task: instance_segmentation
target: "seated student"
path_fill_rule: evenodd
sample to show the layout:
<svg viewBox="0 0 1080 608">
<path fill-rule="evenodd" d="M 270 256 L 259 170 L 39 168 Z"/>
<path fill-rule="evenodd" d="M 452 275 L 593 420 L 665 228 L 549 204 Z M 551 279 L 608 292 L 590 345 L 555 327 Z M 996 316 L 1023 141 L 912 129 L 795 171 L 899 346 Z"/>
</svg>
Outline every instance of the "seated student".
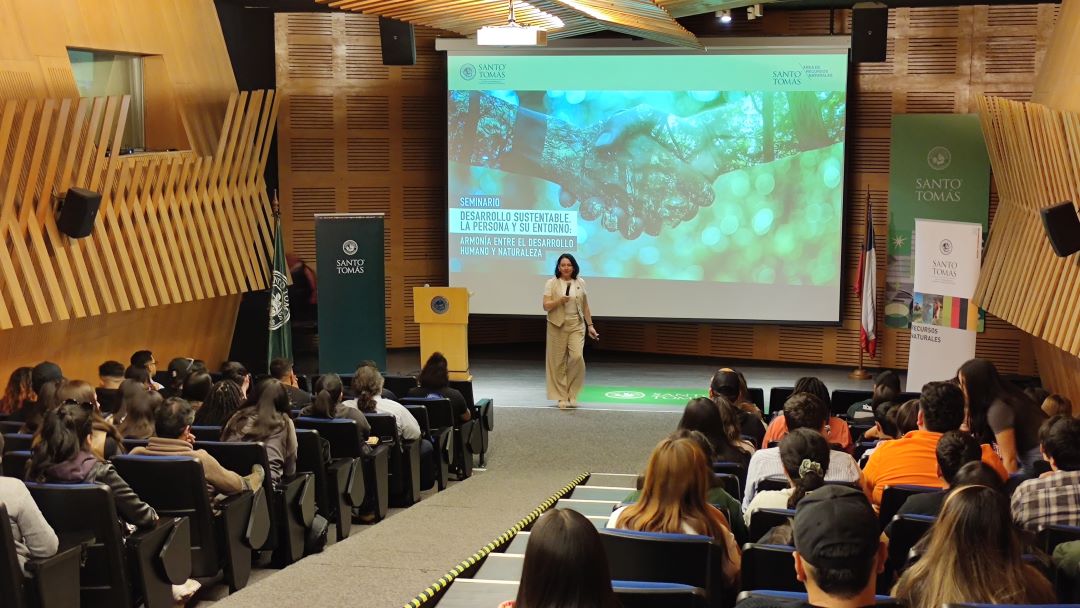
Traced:
<svg viewBox="0 0 1080 608">
<path fill-rule="evenodd" d="M 887 553 L 886 547 L 879 537 L 877 519 L 871 506 L 860 492 L 849 487 L 829 485 L 812 492 L 799 502 L 793 519 L 794 551 L 794 567 L 797 579 L 806 585 L 807 602 L 767 598 L 750 598 L 737 604 L 737 608 L 794 608 L 799 607 L 850 608 L 874 605 L 877 576 L 883 572 Z"/>
<path fill-rule="evenodd" d="M 709 536 L 724 543 L 725 552 L 722 570 L 727 583 L 737 580 L 741 565 L 741 555 L 728 521 L 722 512 L 708 502 L 708 490 L 710 485 L 711 467 L 700 445 L 691 438 L 667 439 L 661 441 L 652 452 L 646 470 L 640 500 L 636 503 L 614 510 L 606 527 L 641 531 L 690 534 Z"/>
<path fill-rule="evenodd" d="M 750 399 L 745 379 L 740 372 L 727 368 L 722 368 L 715 373 L 710 382 L 709 391 L 709 398 L 715 401 L 721 397 L 725 399 L 735 407 L 738 413 L 737 417 L 740 434 L 752 438 L 755 446 L 760 445 L 765 432 L 765 425 L 762 413 Z"/>
<path fill-rule="evenodd" d="M 128 370 L 132 370 L 132 368 L 140 368 L 146 370 L 149 379 L 148 384 L 151 390 L 160 391 L 164 386 L 152 379 L 157 372 L 157 363 L 153 353 L 149 350 L 139 350 L 132 354 L 129 361 L 130 363 Z M 135 376 L 129 376 L 126 370 L 124 378 L 135 378 Z"/>
<path fill-rule="evenodd" d="M 337 418 L 347 418 L 356 422 L 359 433 L 365 438 L 370 434 L 370 425 L 366 417 L 357 408 L 345 406 L 342 401 L 343 393 L 343 384 L 339 375 L 332 373 L 328 373 L 319 377 L 315 384 L 316 395 L 314 403 L 303 408 L 300 412 L 300 416 L 332 419 Z"/>
<path fill-rule="evenodd" d="M 472 418 L 472 413 L 469 409 L 465 398 L 461 392 L 449 386 L 449 379 L 448 364 L 445 356 L 438 352 L 434 352 L 425 363 L 417 379 L 419 386 L 408 391 L 407 397 L 415 397 L 422 398 L 426 397 L 447 398 L 450 402 L 456 425 L 468 421 Z"/>
<path fill-rule="evenodd" d="M 239 388 L 244 400 L 248 397 L 252 382 L 252 378 L 246 367 L 241 363 L 233 361 L 226 361 L 221 365 L 220 372 L 223 380 L 232 382 Z"/>
<path fill-rule="evenodd" d="M 732 462 L 740 464 L 745 468 L 755 450 L 750 443 L 742 439 L 737 419 L 738 413 L 736 409 L 725 397 L 718 395 L 715 400 L 702 397 L 689 400 L 677 428 L 701 432 L 709 440 L 714 461 Z"/>
<path fill-rule="evenodd" d="M 194 359 L 187 357 L 178 357 L 171 360 L 168 365 L 169 385 L 162 388 L 158 391 L 163 398 L 176 397 L 180 395 L 183 385 L 187 378 L 192 372 L 192 367 Z"/>
<path fill-rule="evenodd" d="M 810 393 L 817 397 L 824 406 L 827 416 L 827 420 L 825 428 L 826 438 L 831 445 L 849 453 L 853 450 L 854 443 L 847 422 L 831 414 L 829 410 L 831 399 L 828 389 L 822 381 L 815 377 L 801 377 L 796 382 L 792 394 L 803 393 Z M 762 447 L 768 447 L 769 443 L 779 441 L 789 430 L 785 416 L 778 416 L 771 421 L 761 443 Z"/>
<path fill-rule="evenodd" d="M 502 603 L 499 608 L 538 608 L 578 606 L 592 608 L 616 608 L 620 605 L 613 591 L 607 557 L 597 531 L 586 517 L 575 511 L 555 508 L 542 515 L 532 529 L 524 556 L 521 576 L 516 599 Z"/>
<path fill-rule="evenodd" d="M 207 372 L 195 371 L 188 375 L 182 387 L 180 397 L 189 402 L 196 412 L 200 409 L 208 397 L 213 385 L 211 376 Z"/>
<path fill-rule="evenodd" d="M 293 363 L 287 359 L 281 358 L 275 358 L 270 363 L 269 370 L 270 376 L 282 382 L 289 396 L 290 404 L 293 409 L 301 408 L 311 404 L 313 400 L 311 394 L 299 388 L 298 379 L 294 371 Z"/>
<path fill-rule="evenodd" d="M 3 394 L 0 398 L 0 414 L 9 415 L 21 408 L 24 401 L 31 399 L 33 394 L 32 387 L 32 367 L 19 367 L 13 371 Z"/>
<path fill-rule="evenodd" d="M 428 489 L 434 485 L 438 463 L 435 459 L 434 448 L 429 440 L 422 438 L 419 424 L 413 415 L 403 406 L 395 401 L 381 397 L 384 378 L 375 367 L 363 364 L 357 369 L 352 382 L 352 386 L 358 398 L 345 401 L 344 406 L 358 409 L 365 413 L 383 413 L 393 415 L 398 432 L 404 441 L 419 441 L 420 455 L 421 489 Z"/>
<path fill-rule="evenodd" d="M 224 468 L 215 458 L 204 450 L 193 448 L 195 438 L 189 431 L 194 418 L 194 410 L 188 401 L 174 397 L 166 400 L 155 411 L 155 436 L 151 437 L 147 445 L 137 447 L 130 452 L 134 455 L 170 456 L 189 456 L 197 459 L 203 468 L 205 480 L 212 492 L 228 495 L 236 494 L 245 490 L 259 489 L 262 485 L 265 473 L 261 465 L 253 465 L 251 474 L 244 476 Z"/>
<path fill-rule="evenodd" d="M 271 478 L 274 484 L 280 483 L 282 476 L 291 476 L 295 474 L 297 454 L 297 441 L 294 424 L 289 415 L 290 410 L 288 396 L 280 382 L 272 378 L 264 378 L 255 384 L 244 407 L 236 411 L 223 427 L 221 440 L 229 442 L 263 442 L 267 452 Z"/>
<path fill-rule="evenodd" d="M 118 515 L 127 523 L 140 528 L 153 526 L 158 517 L 154 510 L 140 499 L 109 462 L 98 460 L 90 450 L 90 438 L 92 430 L 91 408 L 76 403 L 65 403 L 46 412 L 40 431 L 40 441 L 33 448 L 27 475 L 29 481 L 56 483 L 100 483 L 111 487 Z"/>
<path fill-rule="evenodd" d="M 892 440 L 900 437 L 896 424 L 896 411 L 901 406 L 890 401 L 886 401 L 874 407 L 874 418 L 875 426 L 867 430 L 863 435 L 862 441 L 874 441 L 874 445 L 862 453 L 859 464 L 863 467 L 870 456 L 882 442 Z"/>
<path fill-rule="evenodd" d="M 915 494 L 909 497 L 898 510 L 896 514 L 913 514 L 937 516 L 948 489 L 956 485 L 955 478 L 960 469 L 969 462 L 981 462 L 982 449 L 973 436 L 965 432 L 955 430 L 944 433 L 939 440 L 935 449 L 938 475 L 942 482 L 942 489 L 938 491 Z M 1001 480 L 995 473 L 996 483 L 1000 486 Z M 887 535 L 892 523 L 888 522 L 886 529 Z"/>
<path fill-rule="evenodd" d="M 711 479 L 710 487 L 707 496 L 708 503 L 731 515 L 728 521 L 736 541 L 740 545 L 750 541 L 747 525 L 739 515 L 741 511 L 741 505 L 739 501 L 728 493 L 724 487 L 722 482 L 718 482 L 712 475 L 711 468 L 707 472 Z M 668 436 L 671 440 L 686 438 L 696 441 L 706 456 L 706 463 L 712 462 L 716 460 L 711 444 L 706 436 L 698 431 L 681 428 Z M 639 500 L 643 483 L 643 476 L 639 476 L 638 485 L 639 489 L 634 491 L 623 500 L 624 503 L 633 503 Z"/>
<path fill-rule="evenodd" d="M 758 492 L 744 511 L 744 517 L 748 527 L 755 510 L 766 508 L 794 509 L 800 500 L 809 492 L 822 487 L 829 467 L 831 451 L 825 439 L 819 432 L 804 428 L 792 430 L 782 439 L 778 448 L 785 475 L 790 485 L 786 489 Z"/>
<path fill-rule="evenodd" d="M 826 436 L 825 425 L 828 415 L 827 405 L 814 395 L 809 393 L 795 393 L 785 402 L 783 416 L 786 429 L 808 428 Z M 757 450 L 751 459 L 748 469 L 743 499 L 744 511 L 756 495 L 758 482 L 766 477 L 785 474 L 778 447 Z M 861 478 L 861 471 L 850 454 L 836 450 L 830 450 L 830 465 L 825 474 L 825 481 L 859 482 Z"/>
<path fill-rule="evenodd" d="M 856 403 L 849 407 L 847 414 L 848 418 L 852 420 L 868 419 L 873 418 L 876 407 L 875 400 L 881 403 L 894 401 L 900 392 L 900 378 L 893 370 L 884 370 L 875 376 L 873 382 L 873 393 L 871 398 Z"/>
<path fill-rule="evenodd" d="M 897 406 L 892 410 L 893 414 L 893 421 L 896 428 L 896 433 L 895 438 L 899 439 L 908 433 L 912 431 L 918 430 L 919 399 L 911 399 Z"/>
<path fill-rule="evenodd" d="M 197 411 L 194 423 L 198 426 L 220 426 L 230 419 L 234 413 L 244 405 L 244 394 L 242 386 L 231 380 L 223 379 L 213 384 L 208 395 L 202 405 Z"/>
<path fill-rule="evenodd" d="M 163 401 L 161 393 L 156 391 L 137 391 L 128 398 L 124 398 L 122 406 L 124 418 L 116 427 L 118 432 L 123 438 L 132 439 L 148 439 L 154 435 L 156 409 L 160 406 Z"/>
<path fill-rule="evenodd" d="M 963 392 L 956 385 L 946 382 L 932 382 L 925 384 L 920 395 L 918 415 L 918 430 L 909 432 L 900 439 L 881 444 L 869 459 L 863 471 L 865 484 L 864 489 L 874 505 L 879 506 L 884 487 L 892 485 L 917 485 L 941 488 L 945 484 L 937 475 L 936 446 L 943 434 L 960 428 L 965 416 Z M 982 445 L 982 460 L 997 470 L 1004 481 L 1008 476 L 1000 459 L 989 445 Z"/>
<path fill-rule="evenodd" d="M 46 410 L 55 406 L 55 391 L 64 378 L 61 369 L 57 364 L 47 361 L 43 361 L 32 368 L 31 375 L 31 397 L 23 402 L 19 408 L 11 414 L 8 420 L 21 422 L 25 423 L 20 432 L 33 433 L 38 429 Z"/>
<path fill-rule="evenodd" d="M 384 386 L 381 392 L 381 398 L 397 402 L 398 397 L 395 393 Z M 369 367 L 378 372 L 380 371 L 376 363 L 371 360 L 364 360 L 358 363 L 357 367 Z"/>
<path fill-rule="evenodd" d="M 32 574 L 27 570 L 27 562 L 31 559 L 42 559 L 54 555 L 58 548 L 58 538 L 34 501 L 24 483 L 19 479 L 8 477 L 0 477 L 0 502 L 6 506 L 14 539 L 17 558 L 24 575 Z"/>
<path fill-rule="evenodd" d="M 129 366 L 124 373 L 125 380 L 132 380 L 137 382 L 143 386 L 147 391 L 155 391 L 160 389 L 154 388 L 155 384 L 147 368 L 139 366 Z"/>
<path fill-rule="evenodd" d="M 99 365 L 99 375 L 100 385 L 95 389 L 100 411 L 107 417 L 119 410 L 121 397 L 120 386 L 124 379 L 124 369 L 123 364 L 117 361 L 109 360 Z"/>
<path fill-rule="evenodd" d="M 90 408 L 92 421 L 91 452 L 100 460 L 105 460 L 113 456 L 124 452 L 122 441 L 123 437 L 117 429 L 101 415 L 97 401 L 95 389 L 88 383 L 78 380 L 64 380 L 56 390 L 56 403 L 76 403 Z"/>
<path fill-rule="evenodd" d="M 1049 417 L 1061 415 L 1062 416 L 1073 416 L 1073 406 L 1071 401 L 1067 398 L 1058 394 L 1048 394 L 1041 402 L 1041 408 L 1045 414 Z"/>
<path fill-rule="evenodd" d="M 1036 531 L 1040 525 L 1049 524 L 1080 526 L 1080 421 L 1070 416 L 1056 416 L 1047 420 L 1039 429 L 1039 440 L 1043 457 L 1050 465 L 1051 471 L 1038 478 L 1025 481 L 1018 486 L 1012 495 L 1011 506 L 1014 520 L 1025 530 Z"/>
<path fill-rule="evenodd" d="M 968 485 L 954 489 L 944 501 L 939 517 L 930 531 L 918 544 L 922 557 L 905 570 L 892 590 L 892 595 L 908 608 L 935 608 L 947 604 L 965 603 L 1008 604 L 1041 604 L 1054 603 L 1056 598 L 1052 585 L 1036 568 L 1024 562 L 1022 541 L 1011 521 L 1007 497 L 997 490 L 977 485 Z"/>
</svg>

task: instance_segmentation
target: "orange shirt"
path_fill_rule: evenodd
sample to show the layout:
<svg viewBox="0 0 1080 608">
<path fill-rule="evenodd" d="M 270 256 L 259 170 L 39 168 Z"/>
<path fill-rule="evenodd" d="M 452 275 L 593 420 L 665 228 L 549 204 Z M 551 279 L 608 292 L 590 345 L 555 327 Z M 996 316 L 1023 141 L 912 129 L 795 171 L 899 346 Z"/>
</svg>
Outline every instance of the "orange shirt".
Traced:
<svg viewBox="0 0 1080 608">
<path fill-rule="evenodd" d="M 864 489 L 868 497 L 875 506 L 879 506 L 885 486 L 906 485 L 914 485 L 944 488 L 944 482 L 938 475 L 936 452 L 937 443 L 943 434 L 922 430 L 916 430 L 908 433 L 899 439 L 881 443 L 871 455 L 863 471 Z M 982 446 L 982 461 L 994 468 L 1004 480 L 1009 477 L 1000 459 L 989 445 Z"/>
<path fill-rule="evenodd" d="M 843 420 L 832 415 L 828 421 L 828 431 L 826 435 L 828 443 L 842 446 L 842 450 L 851 453 L 853 446 L 853 442 L 848 424 Z M 767 448 L 771 442 L 780 441 L 788 432 L 786 419 L 782 414 L 777 416 L 770 422 L 762 442 L 761 448 Z"/>
</svg>

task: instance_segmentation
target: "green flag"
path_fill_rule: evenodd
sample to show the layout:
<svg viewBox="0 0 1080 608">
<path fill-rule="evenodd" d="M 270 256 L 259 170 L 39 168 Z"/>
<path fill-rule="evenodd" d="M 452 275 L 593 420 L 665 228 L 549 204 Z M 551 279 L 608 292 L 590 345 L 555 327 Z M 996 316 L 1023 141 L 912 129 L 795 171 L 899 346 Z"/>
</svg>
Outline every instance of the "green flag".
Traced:
<svg viewBox="0 0 1080 608">
<path fill-rule="evenodd" d="M 291 314 L 288 293 L 288 268 L 285 256 L 280 217 L 275 214 L 275 224 L 274 253 L 269 313 L 269 335 L 268 366 L 270 360 L 279 357 L 292 360 Z"/>
</svg>

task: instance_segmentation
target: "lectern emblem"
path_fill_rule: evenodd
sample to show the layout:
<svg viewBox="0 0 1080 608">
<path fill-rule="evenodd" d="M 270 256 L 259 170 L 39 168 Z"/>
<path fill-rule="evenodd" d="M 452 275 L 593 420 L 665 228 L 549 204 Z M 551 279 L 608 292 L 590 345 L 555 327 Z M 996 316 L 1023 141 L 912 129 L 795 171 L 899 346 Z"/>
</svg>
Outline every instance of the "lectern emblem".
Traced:
<svg viewBox="0 0 1080 608">
<path fill-rule="evenodd" d="M 432 311 L 437 314 L 445 314 L 450 309 L 450 303 L 444 296 L 435 296 L 431 301 L 430 306 Z"/>
</svg>

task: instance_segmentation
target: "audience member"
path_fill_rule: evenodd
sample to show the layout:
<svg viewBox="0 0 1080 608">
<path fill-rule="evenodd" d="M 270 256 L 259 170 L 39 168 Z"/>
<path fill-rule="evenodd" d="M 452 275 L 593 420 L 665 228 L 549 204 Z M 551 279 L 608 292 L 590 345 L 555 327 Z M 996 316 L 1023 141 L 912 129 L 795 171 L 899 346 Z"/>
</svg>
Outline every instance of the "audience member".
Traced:
<svg viewBox="0 0 1080 608">
<path fill-rule="evenodd" d="M 864 464 L 869 457 L 881 442 L 898 438 L 902 436 L 897 430 L 895 411 L 901 406 L 891 401 L 885 401 L 874 406 L 874 426 L 863 433 L 862 442 L 875 441 L 875 445 L 863 452 L 859 464 Z"/>
<path fill-rule="evenodd" d="M 242 397 L 246 399 L 249 395 L 252 379 L 250 374 L 245 366 L 238 362 L 232 361 L 228 361 L 222 364 L 220 372 L 223 380 L 227 380 L 233 382 L 240 390 Z"/>
<path fill-rule="evenodd" d="M 471 420 L 472 414 L 465 398 L 461 392 L 449 386 L 448 361 L 440 352 L 434 352 L 425 363 L 417 378 L 419 386 L 408 391 L 407 397 L 430 398 L 445 398 L 449 400 L 456 425 Z"/>
<path fill-rule="evenodd" d="M 916 485 L 941 488 L 945 485 L 937 473 L 937 463 L 936 450 L 938 442 L 944 433 L 959 429 L 964 419 L 964 403 L 963 394 L 957 386 L 947 382 L 931 382 L 924 386 L 919 399 L 918 430 L 907 433 L 900 439 L 882 443 L 869 459 L 863 471 L 865 491 L 873 504 L 879 505 L 884 487 L 895 485 Z M 999 471 L 1003 480 L 1008 476 L 1000 460 L 989 445 L 982 445 L 982 460 Z"/>
<path fill-rule="evenodd" d="M 653 451 L 647 466 L 640 501 L 615 510 L 610 517 L 607 527 L 643 531 L 705 535 L 722 542 L 726 551 L 722 568 L 725 579 L 729 584 L 737 579 L 741 563 L 741 556 L 728 520 L 721 511 L 707 502 L 711 473 L 711 467 L 700 445 L 691 438 L 663 439 Z"/>
<path fill-rule="evenodd" d="M 164 386 L 152 379 L 157 372 L 157 362 L 152 352 L 148 350 L 139 350 L 131 355 L 129 368 L 142 368 L 146 370 L 149 378 L 149 386 L 154 390 L 161 390 Z M 128 376 L 126 372 L 124 377 L 129 378 L 134 376 Z"/>
<path fill-rule="evenodd" d="M 499 608 L 543 608 L 560 607 L 617 608 L 619 604 L 612 589 L 607 557 L 598 533 L 589 520 L 578 512 L 566 509 L 552 509 L 540 517 L 532 529 L 525 552 L 516 600 L 502 603 Z"/>
<path fill-rule="evenodd" d="M 901 505 L 896 514 L 912 514 L 937 516 L 949 488 L 957 486 L 956 477 L 962 466 L 972 462 L 981 462 L 982 450 L 976 439 L 968 433 L 954 430 L 943 434 L 939 440 L 935 449 L 938 475 L 941 479 L 943 489 L 937 491 L 914 494 Z M 1002 482 L 997 473 L 993 471 L 993 476 L 999 487 Z M 887 522 L 886 534 L 890 535 L 892 522 Z"/>
<path fill-rule="evenodd" d="M 1041 410 L 1049 417 L 1061 415 L 1064 416 L 1074 416 L 1073 411 L 1073 403 L 1067 398 L 1058 394 L 1049 394 L 1041 402 Z"/>
<path fill-rule="evenodd" d="M 80 404 L 66 403 L 46 412 L 40 431 L 40 441 L 34 446 L 27 476 L 29 481 L 57 483 L 100 483 L 110 486 L 118 514 L 125 522 L 140 528 L 151 527 L 158 518 L 153 508 L 143 502 L 120 476 L 110 462 L 99 460 L 90 450 L 90 437 L 92 430 L 91 408 Z"/>
<path fill-rule="evenodd" d="M 291 407 L 295 409 L 299 409 L 312 403 L 312 395 L 306 391 L 300 389 L 298 379 L 295 373 L 293 364 L 290 360 L 282 358 L 276 358 L 271 360 L 269 368 L 270 376 L 280 381 L 283 385 L 288 394 Z"/>
<path fill-rule="evenodd" d="M 868 419 L 873 418 L 876 407 L 873 402 L 877 400 L 879 404 L 894 401 L 900 392 L 900 379 L 898 374 L 891 370 L 885 370 L 878 373 L 873 379 L 873 393 L 871 398 L 854 404 L 848 409 L 847 415 L 851 420 Z"/>
<path fill-rule="evenodd" d="M 0 477 L 0 503 L 4 504 L 7 510 L 18 562 L 24 575 L 31 575 L 26 564 L 31 559 L 42 559 L 54 555 L 58 548 L 58 538 L 33 499 L 22 480 L 10 477 Z M 10 592 L 4 592 L 10 597 Z"/>
<path fill-rule="evenodd" d="M 877 519 L 871 506 L 859 491 L 843 486 L 829 485 L 812 492 L 799 502 L 793 519 L 794 551 L 794 567 L 797 579 L 806 585 L 807 602 L 763 598 L 751 598 L 737 604 L 738 608 L 804 607 L 837 608 L 854 608 L 875 605 L 875 591 L 878 577 L 884 569 L 887 552 L 886 547 L 879 537 Z"/>
<path fill-rule="evenodd" d="M 827 388 L 821 380 L 815 377 L 802 377 L 797 380 L 792 394 L 809 393 L 818 398 L 824 406 L 827 417 L 825 429 L 827 441 L 835 448 L 851 453 L 853 447 L 853 441 L 848 423 L 838 417 L 831 415 L 830 410 L 831 397 Z M 778 416 L 771 421 L 761 443 L 762 447 L 767 447 L 770 443 L 779 441 L 789 431 L 786 416 Z"/>
<path fill-rule="evenodd" d="M 733 462 L 747 467 L 755 448 L 742 439 L 737 424 L 737 411 L 724 396 L 717 396 L 716 401 L 702 397 L 689 400 L 677 428 L 701 432 L 709 441 L 712 453 L 716 461 Z"/>
<path fill-rule="evenodd" d="M 1052 604 L 1057 600 L 1052 586 L 1036 568 L 1023 562 L 1021 541 L 1011 521 L 1007 497 L 1001 492 L 984 486 L 970 485 L 956 488 L 944 501 L 939 517 L 929 532 L 915 548 L 922 556 L 902 574 L 891 593 L 907 608 L 937 608 L 942 605 L 962 603 L 999 604 Z"/>
<path fill-rule="evenodd" d="M 196 411 L 195 425 L 202 426 L 222 426 L 238 410 L 244 405 L 244 396 L 241 386 L 231 380 L 222 380 L 213 384 L 209 394 L 200 408 Z"/>
<path fill-rule="evenodd" d="M 354 407 L 348 407 L 343 404 L 343 393 L 344 387 L 339 375 L 332 373 L 321 375 L 315 382 L 315 402 L 307 406 L 300 411 L 300 416 L 332 419 L 337 418 L 347 418 L 356 422 L 358 431 L 363 439 L 370 434 L 370 424 L 364 414 Z"/>
<path fill-rule="evenodd" d="M 100 412 L 96 397 L 96 391 L 90 384 L 80 380 L 62 381 L 56 392 L 56 403 L 75 403 L 91 409 L 92 429 L 90 441 L 91 452 L 100 460 L 105 460 L 115 455 L 123 453 L 122 436 L 113 425 L 106 420 Z"/>
<path fill-rule="evenodd" d="M 32 381 L 32 367 L 19 367 L 12 372 L 3 395 L 0 399 L 0 414 L 9 415 L 20 409 L 25 401 L 29 400 L 33 397 Z"/>
<path fill-rule="evenodd" d="M 397 402 L 399 397 L 392 391 L 391 391 L 384 386 L 381 392 L 381 398 Z M 369 367 L 381 373 L 376 363 L 371 360 L 362 360 L 357 365 L 358 368 L 363 367 Z"/>
<path fill-rule="evenodd" d="M 170 361 L 167 369 L 169 377 L 169 385 L 159 390 L 163 398 L 176 397 L 180 396 L 183 385 L 190 374 L 194 359 L 186 357 L 177 357 Z"/>
<path fill-rule="evenodd" d="M 829 466 L 831 451 L 824 437 L 817 431 L 805 428 L 799 428 L 790 432 L 781 440 L 778 448 L 784 472 L 790 486 L 784 489 L 758 492 L 750 502 L 744 513 L 746 524 L 750 525 L 754 511 L 765 508 L 779 508 L 794 509 L 807 493 L 823 486 Z"/>
<path fill-rule="evenodd" d="M 918 430 L 919 399 L 911 399 L 899 405 L 892 410 L 894 423 L 897 432 L 896 436 L 897 440 L 912 431 Z"/>
<path fill-rule="evenodd" d="M 1038 404 L 1029 399 L 1021 390 L 1001 378 L 995 366 L 989 360 L 976 358 L 965 362 L 956 374 L 967 403 L 969 429 L 983 443 L 995 443 L 1006 470 L 1011 473 L 1022 469 L 1029 476 L 1034 474 L 1033 464 L 1040 459 L 1038 433 L 1040 425 L 1047 419 Z"/>
<path fill-rule="evenodd" d="M 99 373 L 99 388 L 108 389 L 119 389 L 121 383 L 124 379 L 125 368 L 121 362 L 113 360 L 108 360 L 99 365 L 98 369 Z"/>
<path fill-rule="evenodd" d="M 271 378 L 264 378 L 255 385 L 244 407 L 235 412 L 223 427 L 221 441 L 263 442 L 266 448 L 270 470 L 270 476 L 275 485 L 279 483 L 283 475 L 290 476 L 295 474 L 297 451 L 297 442 L 294 424 L 289 415 L 289 400 L 282 384 L 278 380 Z"/>
<path fill-rule="evenodd" d="M 709 397 L 715 401 L 721 396 L 737 409 L 740 434 L 751 438 L 755 446 L 760 444 L 765 432 L 765 426 L 762 413 L 750 399 L 745 379 L 741 373 L 729 368 L 721 368 L 713 376 L 710 382 Z"/>
<path fill-rule="evenodd" d="M 237 473 L 224 468 L 212 455 L 201 449 L 193 449 L 194 437 L 189 430 L 194 418 L 194 409 L 186 400 L 176 397 L 165 400 L 155 411 L 155 432 L 145 447 L 141 446 L 132 450 L 132 455 L 173 456 L 189 456 L 198 460 L 204 471 L 204 477 L 213 497 L 214 492 L 226 495 L 232 495 L 247 490 L 256 490 L 262 486 L 265 473 L 261 465 L 253 465 L 251 473 L 246 476 L 241 476 Z"/>
<path fill-rule="evenodd" d="M 190 372 L 193 373 L 199 372 L 204 373 L 209 373 L 209 371 L 204 360 L 198 359 L 193 359 Z"/>
<path fill-rule="evenodd" d="M 128 439 L 148 439 L 154 435 L 156 410 L 163 401 L 161 394 L 155 391 L 141 391 L 133 394 L 130 399 L 125 399 L 123 404 L 124 414 L 122 421 L 116 426 L 117 430 L 122 437 Z"/>
<path fill-rule="evenodd" d="M 152 376 L 147 368 L 139 366 L 130 366 L 125 370 L 124 377 L 127 380 L 134 380 L 143 386 L 145 390 L 160 390 L 155 387 L 156 383 L 152 380 Z"/>
<path fill-rule="evenodd" d="M 24 400 L 21 407 L 9 416 L 9 420 L 23 422 L 22 432 L 34 433 L 40 425 L 45 412 L 56 405 L 55 398 L 55 392 L 63 378 L 62 370 L 57 364 L 47 361 L 43 361 L 32 368 L 31 375 L 31 388 L 32 394 L 30 399 Z"/>
<path fill-rule="evenodd" d="M 1019 485 L 1013 493 L 1011 505 L 1014 520 L 1023 528 L 1035 532 L 1040 525 L 1048 524 L 1080 526 L 1080 421 L 1070 416 L 1055 416 L 1044 423 L 1038 432 L 1043 458 L 1049 463 L 1051 471 L 1038 478 L 1025 481 Z"/>
<path fill-rule="evenodd" d="M 182 387 L 180 397 L 189 402 L 196 412 L 199 410 L 208 397 L 213 386 L 211 377 L 208 373 L 201 371 L 193 371 L 186 379 Z"/>
<path fill-rule="evenodd" d="M 807 428 L 816 431 L 826 437 L 825 424 L 828 417 L 828 406 L 812 393 L 794 393 L 785 404 L 782 418 L 786 420 L 785 429 Z M 766 477 L 784 474 L 784 469 L 778 448 L 767 448 L 756 451 L 752 457 L 749 465 L 743 499 L 744 511 L 749 505 L 757 491 L 757 483 Z M 833 449 L 830 453 L 830 465 L 825 473 L 825 481 L 860 482 L 861 471 L 850 454 Z"/>
</svg>

